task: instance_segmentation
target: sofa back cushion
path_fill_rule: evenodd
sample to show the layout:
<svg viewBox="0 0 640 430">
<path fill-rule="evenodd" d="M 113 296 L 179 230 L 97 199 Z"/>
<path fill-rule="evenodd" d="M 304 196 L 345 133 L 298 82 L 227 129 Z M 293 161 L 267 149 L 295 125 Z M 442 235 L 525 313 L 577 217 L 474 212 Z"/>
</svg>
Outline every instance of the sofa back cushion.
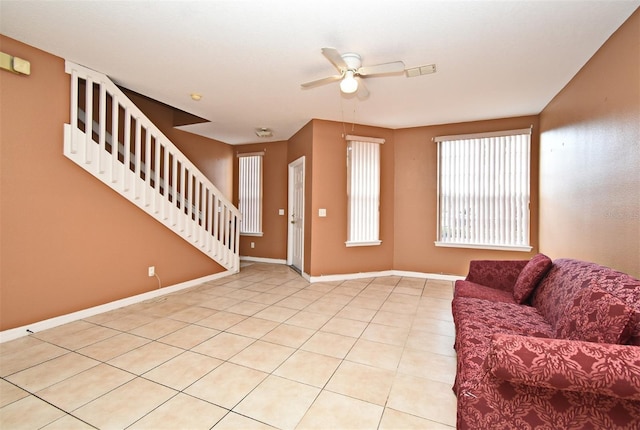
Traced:
<svg viewBox="0 0 640 430">
<path fill-rule="evenodd" d="M 571 259 L 556 259 L 548 273 L 533 292 L 530 304 L 536 308 L 549 324 L 555 327 L 576 294 L 583 289 L 595 286 L 624 302 L 632 311 L 629 325 L 630 337 L 627 343 L 640 346 L 640 281 L 628 275 L 594 263 Z"/>
<path fill-rule="evenodd" d="M 610 293 L 620 299 L 628 306 L 632 308 L 632 313 L 630 323 L 630 337 L 627 343 L 630 344 L 640 346 L 640 280 L 623 273 L 611 270 L 601 277 L 598 281 L 599 288 Z"/>
<path fill-rule="evenodd" d="M 555 337 L 564 339 L 603 343 L 617 344 L 626 342 L 629 338 L 629 323 L 632 311 L 624 302 L 595 286 L 591 286 L 576 293 L 575 297 L 570 301 L 555 327 Z"/>
<path fill-rule="evenodd" d="M 552 266 L 552 260 L 545 255 L 539 253 L 532 258 L 521 271 L 514 285 L 513 292 L 514 299 L 517 303 L 522 304 L 526 302 L 536 287 Z"/>
</svg>

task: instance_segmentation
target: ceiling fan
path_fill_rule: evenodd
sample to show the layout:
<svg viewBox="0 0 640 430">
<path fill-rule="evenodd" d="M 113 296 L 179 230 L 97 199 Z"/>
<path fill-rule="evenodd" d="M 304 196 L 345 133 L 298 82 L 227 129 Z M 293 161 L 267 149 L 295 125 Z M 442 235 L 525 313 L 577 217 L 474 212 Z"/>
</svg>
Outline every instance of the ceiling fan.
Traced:
<svg viewBox="0 0 640 430">
<path fill-rule="evenodd" d="M 322 53 L 334 66 L 340 74 L 305 83 L 301 85 L 303 89 L 311 88 L 340 80 L 340 88 L 343 93 L 350 94 L 357 92 L 358 97 L 365 98 L 370 94 L 361 79 L 356 79 L 362 77 L 367 77 L 375 75 L 382 75 L 402 73 L 406 70 L 403 61 L 398 61 L 368 66 L 362 66 L 361 56 L 356 53 L 348 53 L 340 54 L 335 48 L 322 48 Z"/>
</svg>

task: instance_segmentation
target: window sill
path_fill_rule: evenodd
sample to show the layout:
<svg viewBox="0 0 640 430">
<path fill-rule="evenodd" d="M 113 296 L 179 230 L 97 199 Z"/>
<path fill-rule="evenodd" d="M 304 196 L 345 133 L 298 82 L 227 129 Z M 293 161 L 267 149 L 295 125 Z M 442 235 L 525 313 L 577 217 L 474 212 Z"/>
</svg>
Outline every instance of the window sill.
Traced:
<svg viewBox="0 0 640 430">
<path fill-rule="evenodd" d="M 377 246 L 381 244 L 381 240 L 377 240 L 375 241 L 367 241 L 363 242 L 349 241 L 345 242 L 346 246 L 347 247 L 368 246 Z"/>
<path fill-rule="evenodd" d="M 518 246 L 506 245 L 492 245 L 482 244 L 460 243 L 443 242 L 435 241 L 435 247 L 465 248 L 472 249 L 498 250 L 505 251 L 530 252 L 533 248 L 530 246 L 526 246 L 522 245 Z"/>
</svg>

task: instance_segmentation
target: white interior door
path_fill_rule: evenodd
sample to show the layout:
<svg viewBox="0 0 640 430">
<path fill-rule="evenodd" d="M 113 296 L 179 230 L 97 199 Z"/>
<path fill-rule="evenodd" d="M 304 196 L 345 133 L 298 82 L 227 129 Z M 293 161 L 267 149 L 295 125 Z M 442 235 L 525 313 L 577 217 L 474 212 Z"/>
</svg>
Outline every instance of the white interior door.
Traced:
<svg viewBox="0 0 640 430">
<path fill-rule="evenodd" d="M 288 236 L 288 252 L 287 263 L 295 269 L 301 272 L 303 271 L 304 245 L 304 202 L 305 180 L 305 157 L 302 157 L 289 164 L 288 173 L 288 198 L 289 202 L 288 207 L 288 217 L 289 221 Z"/>
</svg>

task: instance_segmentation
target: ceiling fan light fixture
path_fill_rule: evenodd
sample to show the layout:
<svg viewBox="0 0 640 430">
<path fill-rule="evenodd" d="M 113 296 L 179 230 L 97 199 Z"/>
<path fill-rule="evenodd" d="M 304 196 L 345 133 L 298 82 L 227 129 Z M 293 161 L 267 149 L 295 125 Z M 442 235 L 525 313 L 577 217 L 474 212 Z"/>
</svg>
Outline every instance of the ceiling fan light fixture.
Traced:
<svg viewBox="0 0 640 430">
<path fill-rule="evenodd" d="M 340 88 L 343 93 L 347 94 L 351 94 L 357 91 L 358 87 L 358 83 L 354 76 L 354 72 L 350 70 L 345 71 L 345 76 L 340 83 Z"/>
</svg>

